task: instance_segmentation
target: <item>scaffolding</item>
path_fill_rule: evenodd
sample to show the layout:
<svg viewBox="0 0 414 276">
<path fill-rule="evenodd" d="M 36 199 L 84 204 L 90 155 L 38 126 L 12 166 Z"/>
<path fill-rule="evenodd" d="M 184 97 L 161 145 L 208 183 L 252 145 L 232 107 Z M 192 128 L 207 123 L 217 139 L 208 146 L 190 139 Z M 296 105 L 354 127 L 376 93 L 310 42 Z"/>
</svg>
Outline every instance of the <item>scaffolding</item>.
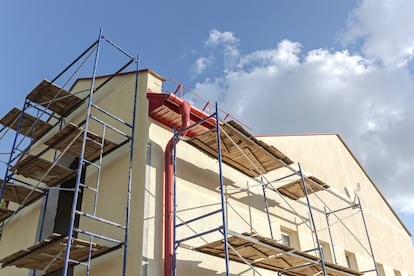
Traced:
<svg viewBox="0 0 414 276">
<path fill-rule="evenodd" d="M 32 91 L 27 95 L 22 110 L 14 108 L 0 120 L 3 127 L 0 131 L 2 137 L 10 135 L 9 130 L 14 130 L 14 136 L 1 187 L 0 196 L 2 203 L 0 211 L 1 230 L 6 229 L 25 207 L 43 198 L 37 242 L 32 246 L 20 250 L 0 260 L 2 267 L 13 266 L 24 268 L 43 273 L 60 273 L 64 275 L 71 275 L 74 266 L 83 266 L 87 276 L 92 271 L 93 259 L 119 249 L 123 249 L 121 274 L 126 276 L 132 174 L 136 111 L 138 84 L 139 58 L 129 54 L 105 36 L 100 30 L 98 39 L 94 42 L 59 74 L 52 81 L 44 80 Z M 128 164 L 125 168 L 126 181 L 123 185 L 116 183 L 124 190 L 125 200 L 123 208 L 124 212 L 120 222 L 104 217 L 97 211 L 98 205 L 103 203 L 99 193 L 108 154 L 127 147 Z M 119 108 L 128 110 L 129 115 L 125 118 L 99 105 L 102 93 L 111 93 L 107 86 L 113 79 L 132 66 L 136 84 L 130 93 L 130 105 Z M 60 229 L 59 233 L 44 233 L 44 226 L 49 194 L 52 190 L 68 195 L 71 200 L 67 206 L 69 211 L 64 220 L 65 229 Z M 98 80 L 97 75 L 101 52 L 104 46 L 120 54 L 120 59 L 128 61 L 114 72 Z M 71 91 L 80 81 L 74 76 L 91 69 L 93 73 L 89 79 L 83 79 L 87 88 Z M 90 200 L 89 204 L 82 204 L 82 198 L 87 195 Z M 100 228 L 111 229 L 102 234 Z M 64 88 L 72 83 L 71 90 Z M 57 81 L 64 82 L 62 86 L 57 85 Z M 115 237 L 107 233 L 115 233 Z"/>
<path fill-rule="evenodd" d="M 255 138 L 238 123 L 234 120 L 224 120 L 219 117 L 220 111 L 216 104 L 214 112 L 210 115 L 206 114 L 187 128 L 178 130 L 179 120 L 175 120 L 170 126 L 174 126 L 174 154 L 174 270 L 172 275 L 177 275 L 177 252 L 180 247 L 225 259 L 225 275 L 230 275 L 231 271 L 230 265 L 231 261 L 244 264 L 257 275 L 262 275 L 258 268 L 276 272 L 280 275 L 332 275 L 336 276 L 345 275 L 362 275 L 368 272 L 374 272 L 379 275 L 362 208 L 359 198 L 357 202 L 347 199 L 331 190 L 329 186 L 314 176 L 307 176 L 303 171 L 300 164 L 295 165 L 290 159 L 277 149 Z M 182 140 L 210 157 L 218 161 L 218 192 L 220 196 L 220 208 L 186 220 L 177 221 L 177 199 L 180 195 L 177 191 L 178 180 L 177 175 L 177 143 Z M 262 187 L 262 198 L 265 208 L 265 214 L 268 224 L 269 238 L 253 231 L 241 233 L 228 228 L 228 193 L 231 189 L 248 191 L 253 186 L 243 187 L 227 187 L 223 180 L 223 163 L 256 181 L 256 187 Z M 297 215 L 303 224 L 307 225 L 313 236 L 315 247 L 304 251 L 300 251 L 284 244 L 274 237 L 267 192 L 272 192 L 278 195 L 286 205 L 291 213 Z M 351 234 L 364 249 L 373 263 L 373 268 L 363 271 L 359 271 L 339 265 L 336 258 L 331 229 L 332 225 L 329 221 L 329 216 L 334 216 L 337 223 L 341 223 Z M 355 236 L 336 213 L 349 209 L 359 209 L 368 243 L 368 248 Z M 314 212 L 322 213 L 326 218 L 328 231 L 334 258 L 333 262 L 328 262 L 319 239 L 317 226 L 313 216 Z M 345 203 L 346 207 L 335 210 L 331 209 L 317 193 L 324 192 L 334 196 L 340 201 Z M 208 219 L 217 215 L 221 216 L 221 223 L 215 227 L 206 227 L 201 230 L 190 225 L 206 220 L 205 226 L 212 222 Z M 210 242 L 205 240 L 203 245 L 192 245 L 187 242 L 209 236 L 213 233 L 219 233 L 222 238 L 216 241 Z M 285 169 L 287 174 L 274 180 L 267 179 L 266 173 L 280 169 Z M 308 210 L 307 219 L 296 211 L 292 205 L 293 201 L 300 203 Z M 312 206 L 311 195 L 324 205 L 324 211 Z M 186 227 L 191 230 L 192 234 L 178 235 L 179 230 Z M 150 113 L 155 119 L 161 121 L 157 114 L 163 108 L 159 108 Z M 180 84 L 174 94 L 181 89 Z M 204 105 L 204 111 L 209 104 Z M 230 117 L 225 114 L 226 119 Z"/>
</svg>

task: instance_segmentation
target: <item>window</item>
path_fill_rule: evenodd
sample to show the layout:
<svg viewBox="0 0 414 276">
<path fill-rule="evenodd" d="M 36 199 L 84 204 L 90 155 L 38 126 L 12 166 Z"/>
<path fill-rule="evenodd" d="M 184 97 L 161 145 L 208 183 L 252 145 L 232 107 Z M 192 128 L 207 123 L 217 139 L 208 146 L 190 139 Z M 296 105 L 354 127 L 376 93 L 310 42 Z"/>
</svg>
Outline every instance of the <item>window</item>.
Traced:
<svg viewBox="0 0 414 276">
<path fill-rule="evenodd" d="M 352 263 L 350 259 L 350 256 L 349 255 L 345 255 L 346 260 L 347 264 L 348 269 L 349 268 L 352 268 Z"/>
<path fill-rule="evenodd" d="M 285 232 L 281 232 L 281 242 L 284 246 L 285 245 L 289 247 L 292 247 L 291 238 L 289 234 Z"/>
<path fill-rule="evenodd" d="M 385 276 L 385 272 L 382 264 L 378 263 L 375 265 L 377 266 L 378 274 L 380 276 Z"/>
<path fill-rule="evenodd" d="M 332 262 L 332 257 L 329 243 L 322 241 L 318 242 L 320 243 L 322 254 L 321 259 L 324 259 L 325 262 Z"/>
<path fill-rule="evenodd" d="M 299 250 L 300 248 L 299 244 L 299 240 L 297 232 L 293 230 L 283 227 L 281 227 L 280 230 L 280 238 L 279 242 L 284 245 L 289 247 L 294 248 Z"/>
<path fill-rule="evenodd" d="M 345 257 L 347 265 L 347 267 L 353 270 L 358 271 L 358 268 L 356 260 L 355 254 L 348 251 L 345 251 Z"/>
<path fill-rule="evenodd" d="M 395 269 L 394 270 L 394 275 L 397 276 L 401 276 L 401 272 Z"/>
</svg>

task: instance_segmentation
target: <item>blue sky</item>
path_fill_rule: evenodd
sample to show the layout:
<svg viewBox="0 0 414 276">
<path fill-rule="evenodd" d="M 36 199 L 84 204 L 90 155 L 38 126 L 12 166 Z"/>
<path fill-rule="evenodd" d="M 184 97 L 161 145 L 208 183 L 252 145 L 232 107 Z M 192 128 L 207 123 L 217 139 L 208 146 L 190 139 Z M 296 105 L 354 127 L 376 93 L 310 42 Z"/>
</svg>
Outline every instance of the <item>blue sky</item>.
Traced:
<svg viewBox="0 0 414 276">
<path fill-rule="evenodd" d="M 104 34 L 133 54 L 140 52 L 142 68 L 150 68 L 165 77 L 175 79 L 212 100 L 218 100 L 223 107 L 253 127 L 254 133 L 309 133 L 332 132 L 341 134 L 408 227 L 414 234 L 414 187 L 411 175 L 414 165 L 414 141 L 413 106 L 414 80 L 412 59 L 414 51 L 414 28 L 410 20 L 414 3 L 408 0 L 382 1 L 366 0 L 260 1 L 260 5 L 253 1 L 141 1 L 74 1 L 62 3 L 46 0 L 41 2 L 31 1 L 10 1 L 2 3 L 0 9 L 0 32 L 1 36 L 0 67 L 1 91 L 0 95 L 1 117 L 14 106 L 21 106 L 25 95 L 44 78 L 50 79 L 97 38 L 100 27 L 104 29 Z M 270 110 L 288 115 L 292 108 L 299 106 L 295 113 L 281 122 L 275 122 L 269 113 L 264 119 L 258 110 L 268 105 Z M 327 120 L 326 114 L 336 113 Z"/>
</svg>

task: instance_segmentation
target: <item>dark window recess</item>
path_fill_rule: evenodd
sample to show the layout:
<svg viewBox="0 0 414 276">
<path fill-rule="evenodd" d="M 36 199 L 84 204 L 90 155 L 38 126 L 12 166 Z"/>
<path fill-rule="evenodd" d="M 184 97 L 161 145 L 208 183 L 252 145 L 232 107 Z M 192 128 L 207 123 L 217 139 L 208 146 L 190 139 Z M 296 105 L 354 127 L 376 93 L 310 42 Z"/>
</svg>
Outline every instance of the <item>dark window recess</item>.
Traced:
<svg viewBox="0 0 414 276">
<path fill-rule="evenodd" d="M 71 213 L 73 201 L 73 191 L 61 190 L 59 193 L 58 203 L 54 223 L 53 233 L 58 233 L 63 235 L 67 235 L 68 233 L 71 216 Z M 76 182 L 76 174 L 74 177 L 64 182 L 60 186 L 60 188 L 65 189 L 71 189 L 75 188 Z M 80 190 L 77 205 L 77 210 L 81 209 L 82 200 L 83 196 L 83 189 L 81 186 Z M 79 164 L 79 159 L 77 158 L 71 163 L 70 168 L 76 170 Z M 62 276 L 62 270 L 47 274 L 45 276 Z M 81 179 L 81 183 L 84 183 L 86 170 L 85 166 L 82 170 Z M 74 227 L 79 227 L 79 215 L 75 215 L 75 220 Z M 73 267 L 68 269 L 68 275 L 73 275 Z M 78 233 L 74 232 L 72 237 L 77 237 Z"/>
</svg>

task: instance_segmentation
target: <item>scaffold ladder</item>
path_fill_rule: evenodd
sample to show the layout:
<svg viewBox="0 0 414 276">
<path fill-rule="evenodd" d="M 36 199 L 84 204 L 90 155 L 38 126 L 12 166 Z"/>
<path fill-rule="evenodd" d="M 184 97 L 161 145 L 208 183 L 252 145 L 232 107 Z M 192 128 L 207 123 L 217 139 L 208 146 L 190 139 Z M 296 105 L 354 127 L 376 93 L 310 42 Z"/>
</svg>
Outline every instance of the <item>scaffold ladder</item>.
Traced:
<svg viewBox="0 0 414 276">
<path fill-rule="evenodd" d="M 103 38 L 102 34 L 100 33 L 95 56 L 95 60 L 88 100 L 81 151 L 80 153 L 73 198 L 71 216 L 69 226 L 65 256 L 63 271 L 62 275 L 66 276 L 71 265 L 78 264 L 86 266 L 86 275 L 89 275 L 91 267 L 91 261 L 93 257 L 92 244 L 95 239 L 103 240 L 115 244 L 114 249 L 123 247 L 123 264 L 122 275 L 126 275 L 126 268 L 128 243 L 131 190 L 133 153 L 134 143 L 135 123 L 136 105 L 138 85 L 138 60 L 130 55 L 131 61 L 135 61 L 137 65 L 132 120 L 131 124 L 101 108 L 93 102 L 93 96 L 95 89 L 96 71 L 99 57 L 100 45 Z M 102 162 L 104 147 L 105 133 L 109 129 L 125 137 L 128 141 L 130 147 L 127 192 L 125 223 L 122 224 L 97 216 L 97 206 L 99 194 L 99 189 L 102 171 Z M 85 229 L 81 229 L 75 225 L 76 217 L 81 216 L 85 218 L 97 221 L 123 230 L 124 232 L 124 239 L 120 240 L 93 232 Z M 102 132 L 99 158 L 95 161 L 91 161 L 85 158 L 85 152 L 88 139 L 88 130 L 92 122 L 102 126 Z M 80 233 L 89 237 L 89 249 L 87 261 L 80 262 L 71 258 L 72 246 L 75 236 Z M 94 193 L 92 213 L 87 213 L 80 210 L 78 204 L 80 195 L 83 190 L 88 190 Z M 94 184 L 87 184 L 82 182 L 82 178 L 83 168 L 91 166 L 97 171 L 97 176 Z M 108 117 L 129 129 L 129 134 L 122 131 L 94 115 L 92 111 L 103 114 Z"/>
</svg>

